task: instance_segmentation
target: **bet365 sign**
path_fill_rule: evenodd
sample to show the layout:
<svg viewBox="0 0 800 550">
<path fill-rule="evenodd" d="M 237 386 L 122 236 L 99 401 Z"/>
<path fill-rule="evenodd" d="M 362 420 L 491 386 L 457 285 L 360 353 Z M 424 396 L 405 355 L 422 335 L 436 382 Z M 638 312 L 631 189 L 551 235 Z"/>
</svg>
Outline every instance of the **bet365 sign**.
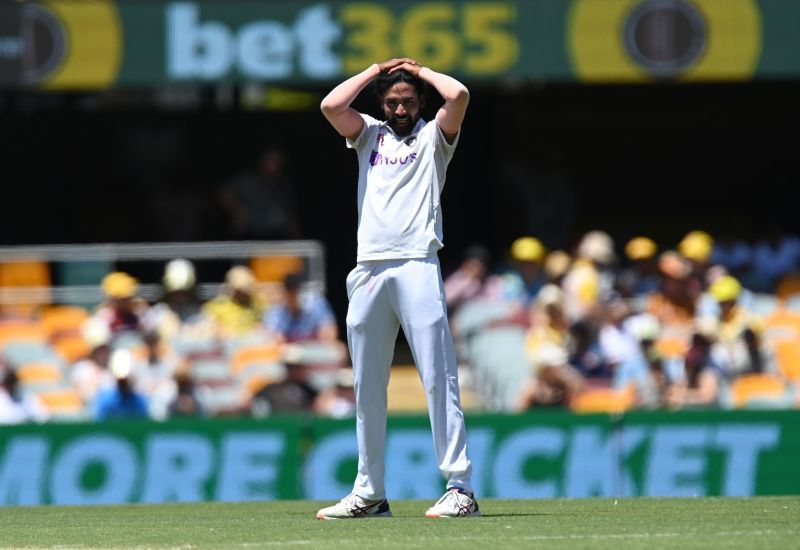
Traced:
<svg viewBox="0 0 800 550">
<path fill-rule="evenodd" d="M 332 83 L 386 58 L 407 56 L 469 82 L 536 79 L 594 82 L 638 82 L 700 80 L 743 80 L 800 76 L 800 3 L 787 0 L 327 0 L 33 0 L 26 2 L 0 1 L 0 85 L 10 83 L 48 89 L 97 89 L 127 85 L 142 86 L 175 82 L 215 82 L 264 81 L 274 83 Z"/>
<path fill-rule="evenodd" d="M 291 20 L 252 19 L 239 26 L 231 21 L 234 10 L 228 7 L 226 20 L 216 17 L 194 2 L 175 2 L 167 6 L 167 74 L 172 79 L 220 79 L 233 72 L 255 79 L 286 79 L 298 74 L 310 79 L 324 79 L 358 71 L 377 61 L 401 55 L 408 56 L 444 71 L 456 70 L 476 75 L 500 74 L 517 61 L 519 47 L 514 31 L 515 11 L 512 4 L 500 2 L 395 4 L 393 10 L 388 3 L 324 4 L 310 5 L 299 10 Z"/>
</svg>

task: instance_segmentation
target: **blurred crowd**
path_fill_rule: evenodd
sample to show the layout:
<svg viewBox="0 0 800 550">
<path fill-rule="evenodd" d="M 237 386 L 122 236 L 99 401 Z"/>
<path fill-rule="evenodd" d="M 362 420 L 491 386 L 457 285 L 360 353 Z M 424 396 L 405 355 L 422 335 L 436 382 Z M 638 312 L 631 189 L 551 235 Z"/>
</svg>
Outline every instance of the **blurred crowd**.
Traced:
<svg viewBox="0 0 800 550">
<path fill-rule="evenodd" d="M 265 416 L 284 413 L 311 413 L 336 417 L 352 415 L 354 405 L 351 370 L 347 366 L 346 348 L 340 339 L 335 318 L 327 299 L 306 285 L 302 273 L 289 273 L 282 281 L 280 292 L 264 293 L 251 268 L 238 264 L 229 270 L 217 296 L 203 303 L 196 297 L 194 265 L 186 259 L 175 259 L 165 266 L 161 299 L 151 303 L 139 296 L 139 281 L 123 271 L 110 273 L 101 281 L 105 301 L 92 311 L 74 306 L 52 306 L 27 321 L 9 320 L 0 323 L 0 373 L 0 423 L 55 420 L 101 420 L 135 418 L 163 419 L 190 416 Z"/>
<path fill-rule="evenodd" d="M 505 262 L 493 263 L 487 250 L 477 245 L 465 250 L 463 262 L 445 278 L 445 295 L 463 378 L 477 406 L 491 412 L 516 412 L 555 406 L 581 412 L 619 412 L 631 409 L 657 409 L 760 407 L 787 408 L 800 406 L 800 238 L 778 232 L 753 245 L 693 230 L 668 250 L 643 235 L 619 244 L 601 230 L 582 235 L 573 250 L 549 250 L 532 235 L 511 242 Z M 75 306 L 48 306 L 27 319 L 0 319 L 0 423 L 145 418 L 159 420 L 178 417 L 265 416 L 286 413 L 306 413 L 340 418 L 354 415 L 354 394 L 347 350 L 328 299 L 292 269 L 270 293 L 249 266 L 230 267 L 216 297 L 204 302 L 197 298 L 195 266 L 186 259 L 174 259 L 165 265 L 159 299 L 150 302 L 140 296 L 140 284 L 133 276 L 120 271 L 107 274 L 101 283 L 105 301 L 90 310 Z"/>
<path fill-rule="evenodd" d="M 753 245 L 733 239 L 717 239 L 703 231 L 690 231 L 671 249 L 661 250 L 655 241 L 645 236 L 635 237 L 619 247 L 606 232 L 592 231 L 582 236 L 573 250 L 549 250 L 534 236 L 524 236 L 511 243 L 508 260 L 499 267 L 492 265 L 487 251 L 478 245 L 465 251 L 463 262 L 445 281 L 447 304 L 461 362 L 468 367 L 472 386 L 491 411 L 521 411 L 542 407 L 567 407 L 579 411 L 618 412 L 634 408 L 655 409 L 762 407 L 786 408 L 800 405 L 796 388 L 800 373 L 800 238 L 777 231 Z"/>
</svg>

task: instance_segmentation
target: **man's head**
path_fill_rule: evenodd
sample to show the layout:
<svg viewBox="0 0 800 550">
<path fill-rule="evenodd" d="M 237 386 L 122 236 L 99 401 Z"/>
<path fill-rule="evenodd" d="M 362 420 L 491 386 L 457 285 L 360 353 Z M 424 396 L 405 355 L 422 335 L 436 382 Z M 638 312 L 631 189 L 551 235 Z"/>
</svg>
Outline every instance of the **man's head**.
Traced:
<svg viewBox="0 0 800 550">
<path fill-rule="evenodd" d="M 301 285 L 303 281 L 303 276 L 299 273 L 289 273 L 284 280 L 284 287 L 286 302 L 286 304 L 293 313 L 295 313 L 300 310 L 299 294 Z"/>
<path fill-rule="evenodd" d="M 111 305 L 117 310 L 122 312 L 131 311 L 134 305 L 134 299 L 138 291 L 138 280 L 124 272 L 114 272 L 105 276 L 101 283 L 102 288 Z"/>
<path fill-rule="evenodd" d="M 381 73 L 376 82 L 376 92 L 386 120 L 395 132 L 400 135 L 408 135 L 413 129 L 425 105 L 426 93 L 426 83 L 404 70 L 398 70 L 391 73 Z"/>
<path fill-rule="evenodd" d="M 270 182 L 279 181 L 284 171 L 286 160 L 286 156 L 283 150 L 279 148 L 271 146 L 267 146 L 262 149 L 258 166 L 260 174 L 266 181 Z"/>
<path fill-rule="evenodd" d="M 226 283 L 231 297 L 233 301 L 245 307 L 249 307 L 252 302 L 253 294 L 255 290 L 256 280 L 252 271 L 245 266 L 238 265 L 231 268 L 226 275 Z"/>
</svg>

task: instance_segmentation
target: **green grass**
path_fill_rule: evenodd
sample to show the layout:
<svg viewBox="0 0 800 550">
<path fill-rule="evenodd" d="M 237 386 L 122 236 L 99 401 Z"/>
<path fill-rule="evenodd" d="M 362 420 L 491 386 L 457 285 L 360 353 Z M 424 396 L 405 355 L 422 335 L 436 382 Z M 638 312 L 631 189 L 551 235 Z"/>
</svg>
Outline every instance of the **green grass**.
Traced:
<svg viewBox="0 0 800 550">
<path fill-rule="evenodd" d="M 800 497 L 759 497 L 749 498 L 530 500 L 482 500 L 483 518 L 434 521 L 421 517 L 430 501 L 392 501 L 395 518 L 330 521 L 318 521 L 313 516 L 322 503 L 306 501 L 259 503 L 220 503 L 78 507 L 24 507 L 0 509 L 0 548 L 231 548 L 389 548 L 492 548 L 499 550 L 510 548 L 797 548 L 800 532 Z"/>
</svg>

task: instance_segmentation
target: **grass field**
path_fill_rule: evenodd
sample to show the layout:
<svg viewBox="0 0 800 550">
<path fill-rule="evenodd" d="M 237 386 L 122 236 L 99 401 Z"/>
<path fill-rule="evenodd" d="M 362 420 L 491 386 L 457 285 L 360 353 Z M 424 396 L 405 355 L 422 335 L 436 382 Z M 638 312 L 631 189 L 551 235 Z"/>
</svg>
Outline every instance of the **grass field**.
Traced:
<svg viewBox="0 0 800 550">
<path fill-rule="evenodd" d="M 476 548 L 676 548 L 800 548 L 800 497 L 760 497 L 750 498 L 531 500 L 481 500 L 483 518 L 452 520 L 432 520 L 421 517 L 429 501 L 392 501 L 395 518 L 334 521 L 319 521 L 313 517 L 320 504 L 308 501 L 257 503 L 222 503 L 80 507 L 34 507 L 6 508 L 0 511 L 0 547 L 5 548 L 284 548 L 445 548 L 449 549 Z"/>
</svg>

